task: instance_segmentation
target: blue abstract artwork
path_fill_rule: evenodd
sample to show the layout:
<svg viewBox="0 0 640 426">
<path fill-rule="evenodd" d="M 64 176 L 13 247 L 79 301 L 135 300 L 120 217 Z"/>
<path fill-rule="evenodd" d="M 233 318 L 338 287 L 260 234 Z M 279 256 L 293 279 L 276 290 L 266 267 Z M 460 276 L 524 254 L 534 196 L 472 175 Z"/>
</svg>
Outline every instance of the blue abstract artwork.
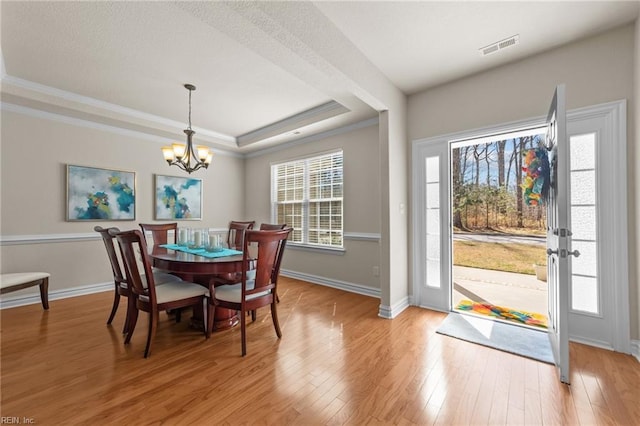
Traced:
<svg viewBox="0 0 640 426">
<path fill-rule="evenodd" d="M 135 220 L 135 172 L 71 165 L 67 165 L 67 221 L 112 220 Z"/>
<path fill-rule="evenodd" d="M 155 177 L 155 220 L 198 220 L 202 219 L 202 180 L 200 179 L 185 177 L 176 177 L 157 175 Z"/>
</svg>

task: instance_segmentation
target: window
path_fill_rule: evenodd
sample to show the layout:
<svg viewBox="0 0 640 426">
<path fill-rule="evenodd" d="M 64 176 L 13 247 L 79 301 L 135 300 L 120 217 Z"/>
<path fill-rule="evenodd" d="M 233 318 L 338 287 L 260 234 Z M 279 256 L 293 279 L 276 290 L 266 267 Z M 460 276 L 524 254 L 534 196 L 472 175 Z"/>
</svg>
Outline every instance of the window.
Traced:
<svg viewBox="0 0 640 426">
<path fill-rule="evenodd" d="M 441 288 L 441 276 L 440 269 L 441 259 L 440 246 L 441 242 L 440 231 L 440 183 L 439 156 L 434 156 L 425 158 L 425 217 L 426 222 L 425 227 L 426 233 L 425 237 L 426 249 L 426 264 L 425 285 L 429 287 Z"/>
<path fill-rule="evenodd" d="M 598 247 L 599 242 L 597 225 L 598 221 L 597 212 L 597 188 L 596 133 L 583 134 L 569 137 L 570 159 L 570 205 L 571 211 L 572 249 L 580 251 L 580 257 L 572 257 L 571 298 L 571 309 L 599 315 L 599 298 Z"/>
<path fill-rule="evenodd" d="M 285 223 L 294 228 L 288 242 L 315 246 L 343 248 L 343 155 L 342 150 L 330 153 L 273 165 L 271 169 L 272 183 L 272 220 L 277 223 Z"/>
</svg>

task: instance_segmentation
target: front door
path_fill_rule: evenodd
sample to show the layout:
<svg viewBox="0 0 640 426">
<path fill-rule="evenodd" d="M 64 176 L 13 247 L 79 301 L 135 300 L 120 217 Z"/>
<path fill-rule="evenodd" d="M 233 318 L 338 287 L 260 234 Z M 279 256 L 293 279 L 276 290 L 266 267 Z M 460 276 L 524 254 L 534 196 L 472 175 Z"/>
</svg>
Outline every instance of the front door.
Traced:
<svg viewBox="0 0 640 426">
<path fill-rule="evenodd" d="M 571 250 L 571 236 L 568 206 L 568 184 L 569 154 L 566 131 L 565 86 L 557 86 L 547 118 L 547 131 L 545 144 L 549 154 L 550 172 L 550 183 L 547 207 L 547 243 L 548 293 L 549 301 L 548 305 L 549 337 L 554 354 L 555 362 L 559 370 L 560 380 L 565 383 L 569 383 L 568 311 L 569 303 L 569 290 L 571 271 L 570 255 L 574 254 Z"/>
<path fill-rule="evenodd" d="M 556 118 L 554 143 L 557 163 L 554 175 L 557 183 L 552 200 L 549 229 L 549 290 L 550 337 L 554 342 L 563 380 L 569 381 L 568 336 L 579 342 L 627 353 L 631 353 L 630 327 L 627 231 L 626 110 L 624 101 L 582 108 L 570 112 L 566 130 L 564 113 L 564 88 L 560 88 L 556 96 L 557 109 L 553 108 L 549 118 Z M 451 173 L 449 147 L 451 142 L 474 139 L 487 135 L 508 133 L 520 129 L 546 126 L 543 117 L 475 130 L 417 140 L 413 143 L 412 161 L 413 173 L 412 203 L 413 291 L 411 304 L 445 312 L 451 310 Z M 583 254 L 578 258 L 569 258 L 572 249 L 578 249 Z M 558 223 L 561 218 L 555 209 L 562 209 L 564 224 Z M 565 265 L 562 280 L 560 262 Z M 564 250 L 564 258 L 554 252 Z"/>
</svg>

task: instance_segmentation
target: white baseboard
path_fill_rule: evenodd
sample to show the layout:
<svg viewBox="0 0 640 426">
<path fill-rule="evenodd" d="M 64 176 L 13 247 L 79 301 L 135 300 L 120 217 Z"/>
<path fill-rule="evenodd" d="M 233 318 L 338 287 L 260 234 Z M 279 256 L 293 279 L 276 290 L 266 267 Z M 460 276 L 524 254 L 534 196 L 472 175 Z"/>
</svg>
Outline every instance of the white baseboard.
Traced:
<svg viewBox="0 0 640 426">
<path fill-rule="evenodd" d="M 398 302 L 391 306 L 384 305 L 380 305 L 379 310 L 378 316 L 387 319 L 392 319 L 396 317 L 403 311 L 410 306 L 409 301 L 409 297 L 405 297 Z"/>
<path fill-rule="evenodd" d="M 582 344 L 589 346 L 595 347 L 611 351 L 615 351 L 614 350 L 610 343 L 592 339 L 588 339 L 583 337 L 573 336 L 569 336 L 569 341 Z"/>
<path fill-rule="evenodd" d="M 380 290 L 356 284 L 298 272 L 281 270 L 281 275 L 289 277 L 346 291 L 371 297 L 380 298 Z M 113 282 L 107 282 L 65 289 L 49 291 L 49 298 L 50 301 L 85 295 L 107 291 L 113 291 Z M 0 299 L 0 309 L 10 308 L 32 304 L 41 304 L 39 292 L 29 294 L 10 297 L 4 296 Z"/>
<path fill-rule="evenodd" d="M 631 353 L 640 363 L 640 340 L 632 340 L 631 343 Z"/>
<path fill-rule="evenodd" d="M 281 275 L 346 291 L 371 297 L 380 298 L 380 290 L 371 288 L 357 284 L 286 270 L 282 270 Z M 55 290 L 49 292 L 49 299 L 50 301 L 86 295 L 113 290 L 113 282 L 86 285 L 67 289 Z M 41 303 L 39 292 L 33 294 L 10 297 L 4 296 L 0 299 L 0 309 L 3 309 L 27 305 Z M 392 306 L 380 305 L 378 315 L 383 318 L 390 319 L 394 318 L 407 308 L 410 304 L 410 300 L 408 296 Z M 631 353 L 640 363 L 640 340 L 631 340 Z M 599 342 L 587 341 L 573 338 L 570 340 L 593 346 L 600 347 L 604 349 L 612 350 L 611 346 L 604 344 L 598 344 Z"/>
<path fill-rule="evenodd" d="M 108 291 L 114 291 L 114 286 L 113 282 L 103 283 L 93 284 L 71 288 L 49 291 L 49 301 L 57 300 Z M 40 304 L 41 300 L 39 292 L 36 293 L 11 297 L 3 296 L 0 300 L 0 309 L 10 308 L 15 307 L 33 304 Z"/>
<path fill-rule="evenodd" d="M 298 279 L 316 284 L 324 285 L 325 286 L 342 290 L 349 292 L 363 295 L 378 298 L 380 298 L 380 290 L 375 288 L 367 287 L 362 285 L 318 276 L 310 274 L 303 273 L 287 270 L 281 270 L 281 275 L 292 278 Z"/>
</svg>

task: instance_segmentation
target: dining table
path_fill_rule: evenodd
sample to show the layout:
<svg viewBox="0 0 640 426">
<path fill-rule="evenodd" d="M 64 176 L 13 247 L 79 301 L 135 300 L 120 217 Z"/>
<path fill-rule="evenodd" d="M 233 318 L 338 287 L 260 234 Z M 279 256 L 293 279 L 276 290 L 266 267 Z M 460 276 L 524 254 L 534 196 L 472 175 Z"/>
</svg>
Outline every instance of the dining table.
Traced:
<svg viewBox="0 0 640 426">
<path fill-rule="evenodd" d="M 249 258 L 245 264 L 242 252 L 233 250 L 231 255 L 223 255 L 216 257 L 208 257 L 216 254 L 201 252 L 201 254 L 182 251 L 183 249 L 175 245 L 154 245 L 149 252 L 153 262 L 153 267 L 178 276 L 185 281 L 197 283 L 209 288 L 210 283 L 216 284 L 216 278 L 234 276 L 244 270 L 250 270 L 255 268 L 255 258 Z M 238 324 L 239 320 L 237 312 L 232 310 L 216 307 L 214 317 L 214 330 L 218 331 L 230 328 Z M 197 326 L 202 323 L 202 318 L 196 317 L 202 314 L 195 311 L 192 320 L 192 325 Z"/>
</svg>

